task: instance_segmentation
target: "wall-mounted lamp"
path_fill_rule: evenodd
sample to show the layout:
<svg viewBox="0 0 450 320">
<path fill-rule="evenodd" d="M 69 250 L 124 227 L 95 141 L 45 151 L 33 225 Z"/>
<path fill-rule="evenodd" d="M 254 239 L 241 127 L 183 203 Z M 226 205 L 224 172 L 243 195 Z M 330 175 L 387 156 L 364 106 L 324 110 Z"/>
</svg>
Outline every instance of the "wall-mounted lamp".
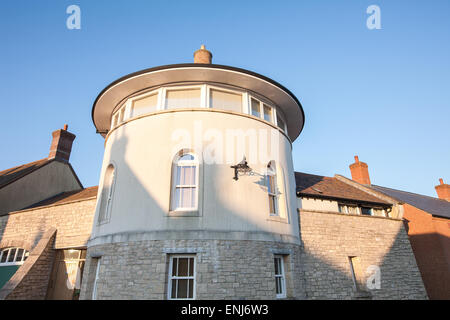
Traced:
<svg viewBox="0 0 450 320">
<path fill-rule="evenodd" d="M 234 175 L 233 179 L 237 181 L 238 179 L 238 175 L 239 173 L 243 173 L 243 174 L 252 172 L 252 170 L 248 165 L 247 160 L 246 162 L 246 157 L 244 156 L 243 160 L 236 165 L 230 167 L 234 169 Z"/>
</svg>

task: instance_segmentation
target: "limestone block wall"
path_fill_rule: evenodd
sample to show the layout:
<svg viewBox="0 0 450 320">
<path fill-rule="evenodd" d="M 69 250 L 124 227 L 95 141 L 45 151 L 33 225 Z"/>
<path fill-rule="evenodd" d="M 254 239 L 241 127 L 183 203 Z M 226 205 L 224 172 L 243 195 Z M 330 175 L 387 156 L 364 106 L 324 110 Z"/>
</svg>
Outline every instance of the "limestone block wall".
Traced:
<svg viewBox="0 0 450 320">
<path fill-rule="evenodd" d="M 38 242 L 45 231 L 52 227 L 57 229 L 57 233 L 54 246 L 54 249 L 72 247 L 85 247 L 91 233 L 93 216 L 95 210 L 96 198 L 63 204 L 13 212 L 7 215 L 0 216 L 0 239 L 1 243 L 6 243 L 9 241 L 21 241 L 29 244 L 32 249 Z"/>
<path fill-rule="evenodd" d="M 20 300 L 24 299 L 29 300 L 41 300 L 45 299 L 52 265 L 54 257 L 54 251 L 53 247 L 56 231 L 57 230 L 51 227 L 43 236 L 24 263 L 13 276 L 0 290 L 0 299 L 15 300 Z"/>
<path fill-rule="evenodd" d="M 151 241 L 126 242 L 98 245 L 88 248 L 86 265 L 84 270 L 82 287 L 80 299 L 91 299 L 97 262 L 89 256 L 101 257 L 97 286 L 97 299 L 167 299 L 167 286 L 170 257 L 173 254 L 191 253 L 196 255 L 196 299 L 276 299 L 273 254 L 285 254 L 287 299 L 302 299 L 304 295 L 300 264 L 300 247 L 296 245 L 265 241 L 205 240 L 153 240 Z"/>
<path fill-rule="evenodd" d="M 301 237 L 304 248 L 301 258 L 304 270 L 306 299 L 351 299 L 359 297 L 359 292 L 355 290 L 350 267 L 349 257 L 359 257 L 360 269 L 357 277 L 364 286 L 375 271 L 368 266 L 378 266 L 380 271 L 380 288 L 369 290 L 366 286 L 364 289 L 370 294 L 364 298 L 375 299 L 428 299 L 423 283 L 409 240 L 401 220 L 388 218 L 328 213 L 300 210 L 299 219 L 300 217 Z"/>
</svg>

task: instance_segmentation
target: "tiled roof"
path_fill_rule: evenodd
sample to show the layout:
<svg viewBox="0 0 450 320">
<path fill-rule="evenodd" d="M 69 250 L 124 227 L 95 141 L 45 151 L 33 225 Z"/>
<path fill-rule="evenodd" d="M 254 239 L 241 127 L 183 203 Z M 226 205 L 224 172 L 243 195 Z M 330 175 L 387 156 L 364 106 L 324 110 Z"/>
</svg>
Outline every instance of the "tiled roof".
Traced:
<svg viewBox="0 0 450 320">
<path fill-rule="evenodd" d="M 448 218 L 450 218 L 450 202 L 445 200 L 422 195 L 404 191 L 393 189 L 388 188 L 375 185 L 370 185 L 369 187 L 401 202 L 409 204 L 417 208 L 427 212 L 433 215 Z"/>
<path fill-rule="evenodd" d="M 328 177 L 303 173 L 301 172 L 295 172 L 296 186 L 297 186 L 296 190 L 300 195 L 307 196 L 314 198 L 343 199 L 358 202 L 362 202 L 375 203 L 385 205 L 390 205 L 390 203 L 384 201 L 352 186 L 333 177 Z"/>
<path fill-rule="evenodd" d="M 21 178 L 26 175 L 31 173 L 36 170 L 44 166 L 54 160 L 50 160 L 45 158 L 40 160 L 32 162 L 1 171 L 0 172 L 0 189 L 14 181 Z"/>
<path fill-rule="evenodd" d="M 81 190 L 66 192 L 61 193 L 57 195 L 47 199 L 39 202 L 23 210 L 38 208 L 39 207 L 54 205 L 58 205 L 74 201 L 79 201 L 89 199 L 97 196 L 98 186 L 92 186 L 94 187 L 89 187 Z"/>
</svg>

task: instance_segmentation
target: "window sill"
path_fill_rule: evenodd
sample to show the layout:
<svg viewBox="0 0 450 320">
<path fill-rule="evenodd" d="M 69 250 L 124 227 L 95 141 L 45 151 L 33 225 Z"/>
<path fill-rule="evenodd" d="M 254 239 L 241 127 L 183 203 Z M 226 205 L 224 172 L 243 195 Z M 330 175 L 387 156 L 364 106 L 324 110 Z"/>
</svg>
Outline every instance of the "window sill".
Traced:
<svg viewBox="0 0 450 320">
<path fill-rule="evenodd" d="M 265 220 L 270 221 L 274 221 L 288 224 L 288 222 L 287 218 L 282 217 L 278 216 L 270 216 Z"/>
<path fill-rule="evenodd" d="M 200 215 L 200 214 L 199 210 L 172 210 L 174 211 L 169 211 L 167 215 L 169 217 L 199 217 Z"/>
</svg>

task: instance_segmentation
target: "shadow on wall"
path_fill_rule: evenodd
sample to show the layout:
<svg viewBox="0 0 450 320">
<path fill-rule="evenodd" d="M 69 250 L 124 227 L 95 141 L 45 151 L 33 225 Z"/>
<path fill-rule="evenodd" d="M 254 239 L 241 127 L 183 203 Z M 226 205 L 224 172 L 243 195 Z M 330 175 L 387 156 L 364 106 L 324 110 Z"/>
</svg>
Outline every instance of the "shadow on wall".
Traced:
<svg viewBox="0 0 450 320">
<path fill-rule="evenodd" d="M 427 295 L 406 233 L 401 222 L 374 218 L 333 214 L 307 213 L 301 212 L 299 216 L 302 227 L 302 241 L 304 245 L 304 250 L 302 254 L 302 267 L 304 271 L 306 298 L 311 299 L 427 299 Z M 383 231 L 383 225 L 377 226 L 378 220 L 385 224 L 397 224 L 399 228 L 390 228 L 389 232 Z M 358 226 L 353 223 L 348 224 L 348 219 L 359 219 Z M 359 258 L 354 261 L 353 257 Z"/>
</svg>

